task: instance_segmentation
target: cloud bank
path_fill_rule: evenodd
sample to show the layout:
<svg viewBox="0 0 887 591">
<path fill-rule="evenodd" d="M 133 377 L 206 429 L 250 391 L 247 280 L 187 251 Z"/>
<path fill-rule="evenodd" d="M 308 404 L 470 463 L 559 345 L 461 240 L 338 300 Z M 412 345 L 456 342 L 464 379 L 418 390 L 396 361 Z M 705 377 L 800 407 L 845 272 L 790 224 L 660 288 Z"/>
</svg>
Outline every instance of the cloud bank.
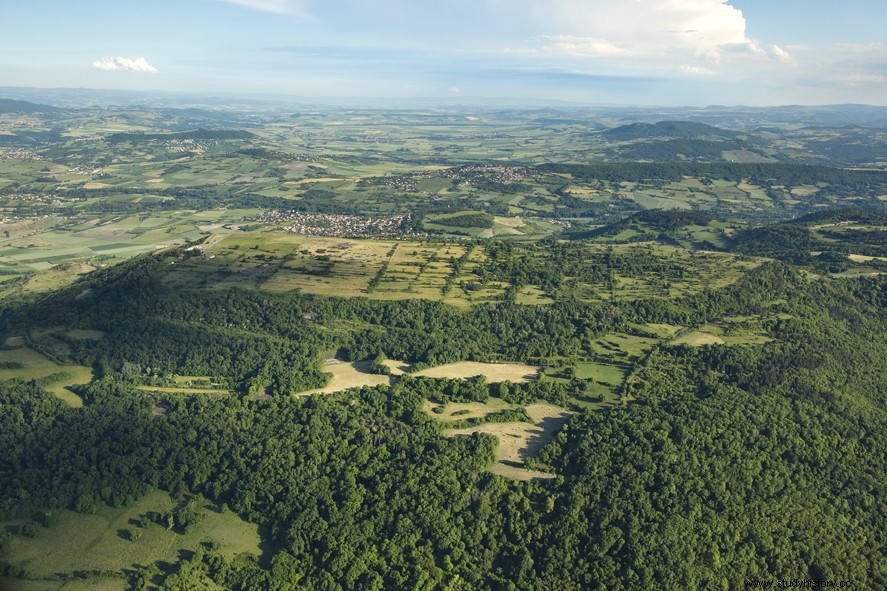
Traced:
<svg viewBox="0 0 887 591">
<path fill-rule="evenodd" d="M 106 57 L 95 61 L 90 65 L 94 69 L 109 72 L 116 71 L 120 71 L 142 73 L 157 73 L 158 69 L 148 63 L 146 59 L 142 57 L 133 58 L 119 57 Z"/>
</svg>

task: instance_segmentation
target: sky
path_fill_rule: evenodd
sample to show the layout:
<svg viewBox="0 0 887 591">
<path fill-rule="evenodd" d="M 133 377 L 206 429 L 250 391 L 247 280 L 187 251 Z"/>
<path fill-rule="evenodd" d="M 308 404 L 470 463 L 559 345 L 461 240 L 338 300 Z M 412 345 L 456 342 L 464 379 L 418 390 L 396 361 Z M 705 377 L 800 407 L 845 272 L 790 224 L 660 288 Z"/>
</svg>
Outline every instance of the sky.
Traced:
<svg viewBox="0 0 887 591">
<path fill-rule="evenodd" d="M 478 98 L 568 102 L 602 105 L 761 105 L 863 103 L 887 106 L 887 3 L 883 0 L 521 0 L 77 0 L 3 0 L 4 35 L 0 38 L 0 86 L 88 88 L 198 93 L 217 96 L 242 95 L 311 101 L 398 100 L 435 100 L 451 102 Z"/>
</svg>

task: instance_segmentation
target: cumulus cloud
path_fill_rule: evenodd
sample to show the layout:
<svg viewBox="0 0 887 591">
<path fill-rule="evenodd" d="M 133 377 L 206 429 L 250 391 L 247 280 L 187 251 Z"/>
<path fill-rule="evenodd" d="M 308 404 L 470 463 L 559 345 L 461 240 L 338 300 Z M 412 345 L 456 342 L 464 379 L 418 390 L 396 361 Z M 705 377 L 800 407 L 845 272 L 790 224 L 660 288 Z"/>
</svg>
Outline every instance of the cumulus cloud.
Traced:
<svg viewBox="0 0 887 591">
<path fill-rule="evenodd" d="M 582 0 L 553 0 L 549 5 L 551 12 L 548 18 L 549 26 L 555 26 L 576 36 L 595 40 L 604 47 L 617 47 L 635 54 L 680 51 L 688 52 L 698 57 L 716 61 L 722 57 L 725 50 L 742 48 L 750 52 L 759 52 L 757 45 L 746 36 L 746 22 L 742 12 L 724 0 L 600 0 L 593 2 Z"/>
<path fill-rule="evenodd" d="M 119 57 L 107 57 L 94 61 L 91 66 L 93 69 L 110 72 L 113 71 L 121 71 L 143 73 L 156 73 L 159 71 L 142 57 L 133 58 Z"/>
<path fill-rule="evenodd" d="M 506 54 L 521 54 L 557 62 L 575 68 L 590 63 L 600 73 L 619 75 L 661 76 L 670 73 L 681 78 L 724 75 L 734 76 L 795 65 L 794 55 L 776 44 L 763 45 L 746 34 L 746 20 L 742 12 L 727 0 L 549 0 L 543 5 L 539 0 L 509 0 L 512 11 L 523 12 L 536 21 L 537 34 L 523 47 L 505 49 Z M 483 0 L 487 6 L 496 6 L 505 0 Z"/>
</svg>

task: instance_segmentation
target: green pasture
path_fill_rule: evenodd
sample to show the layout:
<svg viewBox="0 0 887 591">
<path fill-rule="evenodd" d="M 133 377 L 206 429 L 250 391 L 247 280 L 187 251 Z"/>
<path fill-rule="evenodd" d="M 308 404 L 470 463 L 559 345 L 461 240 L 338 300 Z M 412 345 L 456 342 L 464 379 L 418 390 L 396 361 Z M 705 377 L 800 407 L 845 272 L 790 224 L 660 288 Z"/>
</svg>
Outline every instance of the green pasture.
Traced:
<svg viewBox="0 0 887 591">
<path fill-rule="evenodd" d="M 48 378 L 57 374 L 57 378 L 53 379 L 43 387 L 73 407 L 82 406 L 83 402 L 78 396 L 68 389 L 69 386 L 89 383 L 92 379 L 92 369 L 84 366 L 58 364 L 39 352 L 24 346 L 0 349 L 0 365 L 6 364 L 19 367 L 0 369 L 0 380 L 18 379 L 25 380 Z"/>
<path fill-rule="evenodd" d="M 61 574 L 71 575 L 78 571 L 113 571 L 123 580 L 125 570 L 133 570 L 138 566 L 161 562 L 173 565 L 181 559 L 182 551 L 194 551 L 204 540 L 211 539 L 219 543 L 221 552 L 230 558 L 245 553 L 261 555 L 259 529 L 257 525 L 246 522 L 230 511 L 224 511 L 201 497 L 196 497 L 192 506 L 199 516 L 198 525 L 186 534 L 144 519 L 152 513 L 163 514 L 183 504 L 183 500 L 173 499 L 165 492 L 153 490 L 128 507 L 111 507 L 100 503 L 94 513 L 77 513 L 66 510 L 53 511 L 48 527 L 40 527 L 34 539 L 14 534 L 3 559 L 6 563 L 27 569 L 30 580 L 43 579 L 53 584 Z M 118 589 L 108 580 L 98 587 L 57 586 L 53 589 Z M 6 529 L 14 531 L 24 521 L 18 520 L 2 524 Z"/>
</svg>

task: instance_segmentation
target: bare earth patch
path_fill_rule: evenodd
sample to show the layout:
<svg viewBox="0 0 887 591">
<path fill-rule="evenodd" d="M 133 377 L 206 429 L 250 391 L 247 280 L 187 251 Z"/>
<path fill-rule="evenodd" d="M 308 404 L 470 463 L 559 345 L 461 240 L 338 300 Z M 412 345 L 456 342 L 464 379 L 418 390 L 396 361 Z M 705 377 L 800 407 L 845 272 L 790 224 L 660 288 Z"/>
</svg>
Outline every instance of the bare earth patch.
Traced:
<svg viewBox="0 0 887 591">
<path fill-rule="evenodd" d="M 410 364 L 396 360 L 387 360 L 383 363 L 392 369 L 392 376 L 369 373 L 370 361 L 362 361 L 351 363 L 331 359 L 325 361 L 324 370 L 333 376 L 329 384 L 323 388 L 298 393 L 297 396 L 306 396 L 319 393 L 332 393 L 365 386 L 389 385 L 409 369 Z M 480 375 L 484 375 L 489 383 L 506 381 L 517 382 L 524 382 L 536 379 L 540 367 L 516 363 L 503 363 L 459 362 L 426 369 L 411 375 L 435 378 L 443 378 L 466 379 Z"/>
<path fill-rule="evenodd" d="M 503 363 L 459 362 L 430 368 L 417 372 L 412 375 L 435 378 L 468 378 L 483 374 L 489 383 L 493 383 L 505 381 L 516 382 L 526 382 L 536 379 L 540 367 L 517 363 Z"/>
<path fill-rule="evenodd" d="M 475 433 L 488 433 L 500 439 L 497 449 L 497 462 L 490 471 L 515 480 L 554 479 L 556 475 L 524 468 L 525 458 L 536 456 L 544 445 L 548 443 L 573 413 L 561 407 L 549 404 L 531 404 L 526 407 L 527 412 L 536 424 L 519 422 L 499 423 L 489 423 L 475 427 L 463 429 L 448 429 L 443 432 L 447 436 L 469 435 Z"/>
<path fill-rule="evenodd" d="M 390 385 L 391 381 L 390 376 L 369 373 L 370 361 L 363 361 L 352 363 L 344 363 L 338 360 L 325 363 L 324 371 L 334 374 L 331 380 L 326 387 L 300 393 L 296 396 L 306 396 L 319 393 L 332 393 L 364 386 Z"/>
</svg>

